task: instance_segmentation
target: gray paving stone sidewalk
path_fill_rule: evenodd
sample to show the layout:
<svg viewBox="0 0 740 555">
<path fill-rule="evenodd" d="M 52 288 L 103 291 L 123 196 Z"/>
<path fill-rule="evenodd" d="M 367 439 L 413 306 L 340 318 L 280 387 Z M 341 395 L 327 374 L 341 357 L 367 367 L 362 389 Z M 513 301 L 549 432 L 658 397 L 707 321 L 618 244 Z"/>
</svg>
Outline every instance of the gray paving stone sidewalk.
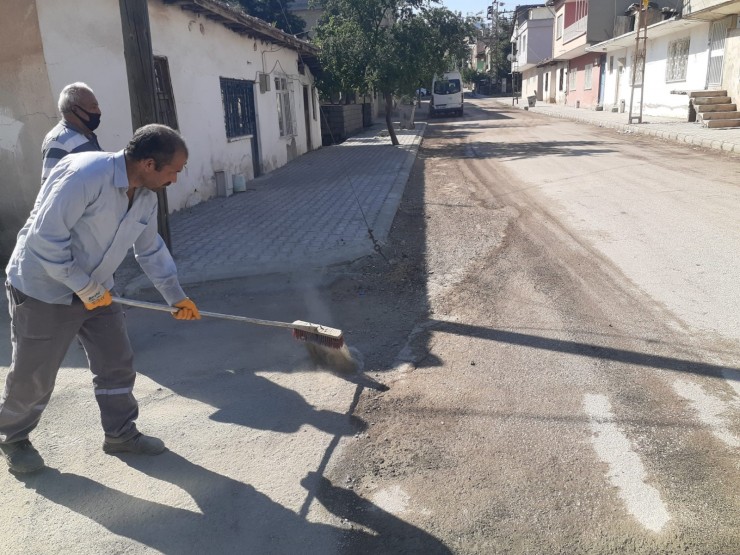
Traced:
<svg viewBox="0 0 740 555">
<path fill-rule="evenodd" d="M 740 129 L 735 128 L 725 129 L 717 128 L 713 129 L 702 127 L 700 123 L 691 123 L 682 119 L 644 115 L 642 124 L 628 124 L 628 114 L 608 111 L 598 111 L 537 102 L 534 107 L 528 109 L 533 112 L 614 129 L 624 133 L 633 133 L 642 134 L 668 140 L 736 154 L 740 154 Z M 494 103 L 512 106 L 512 98 L 493 98 Z M 519 99 L 519 103 L 512 107 L 523 109 L 528 105 L 526 99 Z"/>
<path fill-rule="evenodd" d="M 286 165 L 247 184 L 247 191 L 227 198 L 215 198 L 173 214 L 170 219 L 174 255 L 182 284 L 283 272 L 305 271 L 351 260 L 372 253 L 373 245 L 368 236 L 368 226 L 381 244 L 386 239 L 426 128 L 426 123 L 417 121 L 416 130 L 398 130 L 399 147 L 391 146 L 385 125 L 376 125 L 339 145 L 325 147 L 302 156 Z M 127 294 L 152 286 L 130 254 L 116 275 L 117 286 Z"/>
</svg>

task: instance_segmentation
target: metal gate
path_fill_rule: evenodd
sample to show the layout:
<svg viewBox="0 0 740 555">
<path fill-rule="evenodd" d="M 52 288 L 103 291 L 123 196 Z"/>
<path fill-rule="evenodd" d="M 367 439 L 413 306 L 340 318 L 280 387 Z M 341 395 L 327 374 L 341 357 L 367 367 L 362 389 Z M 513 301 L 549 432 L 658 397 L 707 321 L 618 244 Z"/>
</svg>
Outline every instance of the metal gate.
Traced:
<svg viewBox="0 0 740 555">
<path fill-rule="evenodd" d="M 707 88 L 721 88 L 722 80 L 725 38 L 726 39 L 730 18 L 726 18 L 721 20 L 713 22 L 710 29 L 709 52 L 709 62 L 707 84 Z"/>
</svg>

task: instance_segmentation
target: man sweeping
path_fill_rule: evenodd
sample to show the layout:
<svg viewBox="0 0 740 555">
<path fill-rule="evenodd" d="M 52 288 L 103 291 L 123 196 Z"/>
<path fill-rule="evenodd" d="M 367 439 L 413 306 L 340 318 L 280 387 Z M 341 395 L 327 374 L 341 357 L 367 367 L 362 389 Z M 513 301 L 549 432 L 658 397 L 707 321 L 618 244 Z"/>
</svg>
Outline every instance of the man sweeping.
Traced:
<svg viewBox="0 0 740 555">
<path fill-rule="evenodd" d="M 24 473 L 39 470 L 45 463 L 28 436 L 35 429 L 52 394 L 58 370 L 73 339 L 78 337 L 88 357 L 104 433 L 103 450 L 107 453 L 127 452 L 154 455 L 164 452 L 164 442 L 137 431 L 138 406 L 132 392 L 135 379 L 133 355 L 121 307 L 112 303 L 113 275 L 133 244 L 137 261 L 168 304 L 179 309 L 173 316 L 186 320 L 201 318 L 197 308 L 181 289 L 172 257 L 157 231 L 157 191 L 175 182 L 188 159 L 188 150 L 180 134 L 167 126 L 152 124 L 138 129 L 125 149 L 117 153 L 91 152 L 66 155 L 54 168 L 43 183 L 28 220 L 20 232 L 6 271 L 13 354 L 0 407 L 0 448 L 12 472 Z"/>
</svg>

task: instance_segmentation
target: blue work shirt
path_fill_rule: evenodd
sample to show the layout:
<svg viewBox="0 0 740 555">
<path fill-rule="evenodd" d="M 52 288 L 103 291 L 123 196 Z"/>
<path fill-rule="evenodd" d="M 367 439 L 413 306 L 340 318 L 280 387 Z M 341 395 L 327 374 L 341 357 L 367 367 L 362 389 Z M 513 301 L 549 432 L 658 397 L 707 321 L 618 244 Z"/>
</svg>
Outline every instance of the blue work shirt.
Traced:
<svg viewBox="0 0 740 555">
<path fill-rule="evenodd" d="M 129 186 L 124 151 L 115 153 L 89 152 L 68 155 L 57 164 L 42 186 L 28 220 L 18 234 L 17 242 L 5 272 L 11 285 L 31 297 L 52 304 L 71 304 L 74 292 L 83 289 L 92 279 L 110 290 L 114 284 L 113 275 L 133 244 L 137 261 L 168 304 L 172 305 L 186 297 L 178 281 L 176 267 L 171 255 L 157 229 L 157 194 L 143 187 L 137 188 L 130 210 L 127 194 Z"/>
</svg>

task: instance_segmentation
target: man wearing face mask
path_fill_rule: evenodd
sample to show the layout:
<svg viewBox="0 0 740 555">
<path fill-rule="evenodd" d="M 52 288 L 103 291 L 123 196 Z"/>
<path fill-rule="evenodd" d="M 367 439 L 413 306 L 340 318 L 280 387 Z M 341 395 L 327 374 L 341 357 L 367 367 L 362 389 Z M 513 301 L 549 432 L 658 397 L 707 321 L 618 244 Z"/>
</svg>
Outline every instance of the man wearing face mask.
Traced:
<svg viewBox="0 0 740 555">
<path fill-rule="evenodd" d="M 101 112 L 98 102 L 91 88 L 83 82 L 77 82 L 68 85 L 61 91 L 58 103 L 58 108 L 63 118 L 46 136 L 43 142 L 42 149 L 43 162 L 41 182 L 43 183 L 57 163 L 68 154 L 82 152 L 102 150 L 94 132 L 100 124 Z"/>
</svg>

